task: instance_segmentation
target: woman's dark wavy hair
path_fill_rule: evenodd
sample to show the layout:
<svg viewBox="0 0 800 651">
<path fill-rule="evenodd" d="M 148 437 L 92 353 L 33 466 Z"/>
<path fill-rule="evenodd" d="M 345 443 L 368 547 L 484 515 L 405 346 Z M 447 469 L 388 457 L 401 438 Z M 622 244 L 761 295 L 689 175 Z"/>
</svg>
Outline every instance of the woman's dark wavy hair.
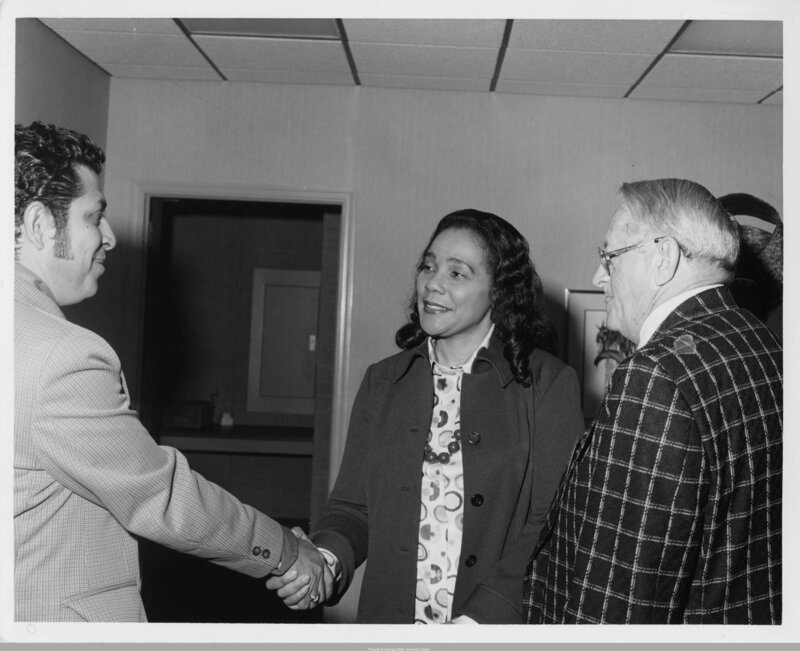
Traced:
<svg viewBox="0 0 800 651">
<path fill-rule="evenodd" d="M 71 130 L 37 121 L 27 127 L 20 124 L 15 124 L 15 241 L 18 236 L 25 210 L 30 203 L 40 200 L 54 216 L 57 237 L 64 232 L 68 218 L 69 207 L 74 199 L 81 196 L 85 191 L 78 175 L 77 167 L 83 165 L 100 175 L 105 158 L 103 151 L 89 137 Z"/>
<path fill-rule="evenodd" d="M 440 220 L 420 258 L 420 263 L 435 238 L 448 229 L 461 229 L 469 231 L 481 241 L 485 255 L 485 263 L 494 280 L 490 294 L 492 323 L 496 324 L 494 334 L 503 344 L 503 352 L 518 382 L 526 386 L 530 385 L 529 355 L 537 347 L 555 354 L 556 344 L 555 331 L 549 319 L 540 312 L 543 293 L 541 281 L 530 258 L 528 243 L 515 227 L 497 215 L 473 209 L 465 209 L 448 214 Z M 409 321 L 396 332 L 395 341 L 400 348 L 409 349 L 421 343 L 428 335 L 421 329 L 416 291 L 408 303 Z"/>
</svg>

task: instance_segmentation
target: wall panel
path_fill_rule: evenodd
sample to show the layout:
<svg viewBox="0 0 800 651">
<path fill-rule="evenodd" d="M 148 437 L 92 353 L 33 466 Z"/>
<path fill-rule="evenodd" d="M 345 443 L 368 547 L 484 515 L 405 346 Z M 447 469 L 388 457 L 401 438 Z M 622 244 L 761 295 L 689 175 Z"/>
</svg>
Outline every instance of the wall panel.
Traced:
<svg viewBox="0 0 800 651">
<path fill-rule="evenodd" d="M 405 303 L 410 294 L 416 260 L 438 218 L 456 208 L 471 206 L 495 212 L 514 222 L 531 243 L 532 255 L 546 287 L 549 311 L 563 329 L 563 290 L 589 288 L 596 265 L 596 247 L 602 242 L 621 181 L 664 176 L 692 177 L 717 194 L 739 191 L 755 193 L 781 208 L 781 107 L 553 97 L 391 89 L 198 82 L 173 83 L 113 79 L 111 89 L 107 191 L 123 256 L 109 265 L 108 282 L 114 284 L 121 338 L 123 361 L 135 378 L 139 314 L 136 302 L 122 297 L 138 297 L 142 287 L 136 271 L 142 263 L 143 212 L 139 202 L 139 184 L 179 184 L 349 192 L 353 193 L 354 265 L 350 371 L 345 392 L 348 409 L 367 364 L 395 351 L 393 336 L 404 317 Z"/>
</svg>

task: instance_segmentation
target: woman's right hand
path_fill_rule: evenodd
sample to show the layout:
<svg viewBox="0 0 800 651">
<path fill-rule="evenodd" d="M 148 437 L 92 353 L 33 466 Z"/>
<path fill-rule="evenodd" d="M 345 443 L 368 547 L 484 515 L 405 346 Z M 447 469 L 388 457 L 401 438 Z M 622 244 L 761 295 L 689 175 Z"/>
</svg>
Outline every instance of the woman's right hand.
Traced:
<svg viewBox="0 0 800 651">
<path fill-rule="evenodd" d="M 286 606 L 293 610 L 307 610 L 315 607 L 320 603 L 324 603 L 332 595 L 334 579 L 324 557 L 308 538 L 301 528 L 295 527 L 291 530 L 300 541 L 301 556 L 312 559 L 313 570 L 307 573 L 300 568 L 292 567 L 284 575 L 270 577 L 266 583 L 266 587 L 271 590 L 275 590 Z"/>
</svg>

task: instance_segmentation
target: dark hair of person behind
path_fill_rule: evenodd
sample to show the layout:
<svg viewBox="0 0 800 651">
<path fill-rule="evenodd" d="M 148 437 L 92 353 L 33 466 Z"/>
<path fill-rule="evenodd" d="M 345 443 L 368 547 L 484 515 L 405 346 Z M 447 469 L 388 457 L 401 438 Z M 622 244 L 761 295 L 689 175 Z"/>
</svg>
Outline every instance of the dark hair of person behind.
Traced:
<svg viewBox="0 0 800 651">
<path fill-rule="evenodd" d="M 15 125 L 15 230 L 18 234 L 26 207 L 36 200 L 42 202 L 54 216 L 57 232 L 65 229 L 70 203 L 85 192 L 79 179 L 76 167 L 84 165 L 99 175 L 105 160 L 104 152 L 89 137 L 74 131 L 36 121 L 29 126 Z"/>
<path fill-rule="evenodd" d="M 529 355 L 536 347 L 556 354 L 556 334 L 551 322 L 541 311 L 543 293 L 541 281 L 530 258 L 528 243 L 515 227 L 497 215 L 473 209 L 464 209 L 449 214 L 441 219 L 420 258 L 420 263 L 435 238 L 448 229 L 462 229 L 470 232 L 482 242 L 487 267 L 493 278 L 493 287 L 491 291 L 491 318 L 495 326 L 494 336 L 503 342 L 503 352 L 518 382 L 526 386 L 530 385 Z M 421 329 L 416 291 L 409 302 L 409 321 L 396 332 L 395 341 L 400 348 L 409 349 L 423 342 L 428 335 Z"/>
<path fill-rule="evenodd" d="M 719 201 L 730 215 L 753 217 L 773 226 L 773 231 L 748 224 L 739 224 L 741 242 L 734 280 L 731 286 L 731 292 L 737 304 L 749 310 L 761 320 L 766 321 L 771 313 L 781 305 L 783 296 L 783 228 L 780 214 L 772 205 L 757 197 L 746 193 L 734 193 L 720 197 Z"/>
</svg>

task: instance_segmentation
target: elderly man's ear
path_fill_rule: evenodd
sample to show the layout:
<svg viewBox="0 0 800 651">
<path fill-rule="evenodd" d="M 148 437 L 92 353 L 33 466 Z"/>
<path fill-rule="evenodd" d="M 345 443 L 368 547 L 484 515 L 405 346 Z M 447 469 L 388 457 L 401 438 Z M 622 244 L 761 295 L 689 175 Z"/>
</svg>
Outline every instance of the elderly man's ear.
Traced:
<svg viewBox="0 0 800 651">
<path fill-rule="evenodd" d="M 654 280 L 658 286 L 662 286 L 671 281 L 674 277 L 677 271 L 681 255 L 680 247 L 675 239 L 671 237 L 665 237 L 656 243 L 657 251 L 655 258 Z"/>
</svg>

